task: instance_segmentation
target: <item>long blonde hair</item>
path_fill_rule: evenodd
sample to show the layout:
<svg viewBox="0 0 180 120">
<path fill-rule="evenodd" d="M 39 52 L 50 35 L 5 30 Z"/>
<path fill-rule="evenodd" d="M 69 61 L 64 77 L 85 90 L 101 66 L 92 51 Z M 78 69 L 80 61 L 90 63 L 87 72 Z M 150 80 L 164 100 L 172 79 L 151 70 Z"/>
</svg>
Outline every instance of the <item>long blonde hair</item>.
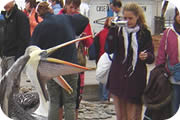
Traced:
<svg viewBox="0 0 180 120">
<path fill-rule="evenodd" d="M 127 3 L 123 8 L 123 14 L 125 10 L 126 11 L 131 11 L 134 15 L 139 17 L 137 21 L 137 24 L 142 28 L 148 28 L 147 24 L 146 23 L 144 12 L 142 8 L 136 3 L 130 2 L 131 3 Z"/>
</svg>

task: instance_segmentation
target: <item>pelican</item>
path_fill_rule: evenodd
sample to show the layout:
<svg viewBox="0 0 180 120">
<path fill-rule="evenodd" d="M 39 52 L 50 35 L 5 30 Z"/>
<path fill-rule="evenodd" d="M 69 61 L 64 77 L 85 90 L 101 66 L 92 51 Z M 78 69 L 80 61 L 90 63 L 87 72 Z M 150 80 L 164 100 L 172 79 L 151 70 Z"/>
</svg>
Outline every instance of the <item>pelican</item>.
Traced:
<svg viewBox="0 0 180 120">
<path fill-rule="evenodd" d="M 58 49 L 78 41 L 86 39 L 93 36 L 89 35 L 91 36 L 88 36 L 73 40 L 54 47 L 44 50 L 42 50 L 36 46 L 29 46 L 26 50 L 24 55 L 19 58 L 5 74 L 0 81 L 0 119 L 2 115 L 3 116 L 8 118 L 7 119 L 5 118 L 2 120 L 45 120 L 48 114 L 48 95 L 46 90 L 46 86 L 45 86 L 47 81 L 56 78 L 55 81 L 70 93 L 73 92 L 71 87 L 67 84 L 61 75 L 73 74 L 76 73 L 88 70 L 90 70 L 91 69 L 81 66 L 65 61 L 53 58 L 51 58 L 47 57 Z M 25 70 L 28 77 L 32 82 L 32 83 L 35 87 L 39 95 L 40 100 L 40 104 L 38 108 L 32 113 L 28 113 L 25 111 L 13 101 L 13 95 L 18 92 L 19 85 L 20 81 L 19 77 L 23 69 Z M 12 109 L 16 109 L 15 111 Z"/>
</svg>

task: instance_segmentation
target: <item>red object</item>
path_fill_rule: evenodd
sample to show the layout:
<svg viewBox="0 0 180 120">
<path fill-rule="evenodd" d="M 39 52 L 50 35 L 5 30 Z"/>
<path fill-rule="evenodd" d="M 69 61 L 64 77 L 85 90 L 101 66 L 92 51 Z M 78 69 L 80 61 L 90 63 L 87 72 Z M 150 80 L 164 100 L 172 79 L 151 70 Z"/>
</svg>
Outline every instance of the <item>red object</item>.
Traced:
<svg viewBox="0 0 180 120">
<path fill-rule="evenodd" d="M 99 48 L 98 61 L 100 57 L 105 51 L 104 50 L 104 49 L 106 38 L 108 34 L 109 30 L 106 26 L 104 29 L 99 32 L 96 36 L 99 36 Z"/>
<path fill-rule="evenodd" d="M 84 82 L 85 75 L 84 72 L 81 72 L 79 76 L 80 76 L 80 94 L 83 94 Z"/>
<path fill-rule="evenodd" d="M 59 12 L 58 15 L 65 14 L 65 11 L 63 7 Z"/>
</svg>

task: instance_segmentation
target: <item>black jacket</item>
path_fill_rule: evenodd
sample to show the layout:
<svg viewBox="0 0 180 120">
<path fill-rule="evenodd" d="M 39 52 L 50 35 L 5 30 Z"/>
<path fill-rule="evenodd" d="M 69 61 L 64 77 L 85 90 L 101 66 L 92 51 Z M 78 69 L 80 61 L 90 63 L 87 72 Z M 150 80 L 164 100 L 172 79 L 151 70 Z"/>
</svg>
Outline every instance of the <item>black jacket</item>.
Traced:
<svg viewBox="0 0 180 120">
<path fill-rule="evenodd" d="M 10 16 L 9 17 L 5 17 L 6 16 L 6 12 L 2 12 L 5 18 L 6 23 L 5 24 L 5 38 L 2 44 L 3 44 L 2 48 L 2 52 L 3 56 L 15 56 L 17 60 L 17 58 L 24 54 L 25 50 L 28 45 L 30 38 L 30 29 L 29 20 L 27 16 L 21 11 L 18 9 L 16 5 L 15 5 Z"/>
<path fill-rule="evenodd" d="M 4 20 L 0 20 L 0 56 L 2 56 L 1 51 L 2 53 L 2 48 L 3 44 L 2 46 L 2 41 L 4 41 L 4 31 L 5 21 Z"/>
<path fill-rule="evenodd" d="M 37 25 L 34 31 L 32 36 L 31 45 L 36 45 L 42 49 L 47 49 L 71 40 L 75 39 L 75 36 L 81 34 L 88 23 L 89 23 L 88 18 L 85 17 L 79 14 L 73 15 L 74 16 L 67 15 L 61 14 L 63 15 L 53 15 L 49 13 L 47 13 L 44 18 L 44 19 L 41 23 Z M 75 63 L 77 63 L 77 50 L 75 44 L 72 44 L 65 47 L 61 48 L 50 56 L 56 58 L 63 60 Z"/>
</svg>

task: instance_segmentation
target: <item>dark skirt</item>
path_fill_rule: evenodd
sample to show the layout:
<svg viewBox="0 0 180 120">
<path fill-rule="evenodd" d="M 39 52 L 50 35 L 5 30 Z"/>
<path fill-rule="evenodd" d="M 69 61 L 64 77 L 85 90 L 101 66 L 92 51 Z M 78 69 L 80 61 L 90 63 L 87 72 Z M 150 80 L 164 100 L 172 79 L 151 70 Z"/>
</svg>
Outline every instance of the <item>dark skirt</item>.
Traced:
<svg viewBox="0 0 180 120">
<path fill-rule="evenodd" d="M 117 58 L 113 60 L 109 75 L 107 86 L 107 89 L 113 94 L 117 96 L 122 99 L 128 100 L 130 102 L 137 104 L 142 104 L 142 102 L 141 98 L 143 93 L 146 86 L 146 81 L 147 69 L 145 63 L 139 60 L 136 65 L 135 69 L 132 75 L 130 77 L 127 68 L 127 64 L 125 63 L 123 64 L 120 59 L 119 60 L 117 56 Z"/>
</svg>

